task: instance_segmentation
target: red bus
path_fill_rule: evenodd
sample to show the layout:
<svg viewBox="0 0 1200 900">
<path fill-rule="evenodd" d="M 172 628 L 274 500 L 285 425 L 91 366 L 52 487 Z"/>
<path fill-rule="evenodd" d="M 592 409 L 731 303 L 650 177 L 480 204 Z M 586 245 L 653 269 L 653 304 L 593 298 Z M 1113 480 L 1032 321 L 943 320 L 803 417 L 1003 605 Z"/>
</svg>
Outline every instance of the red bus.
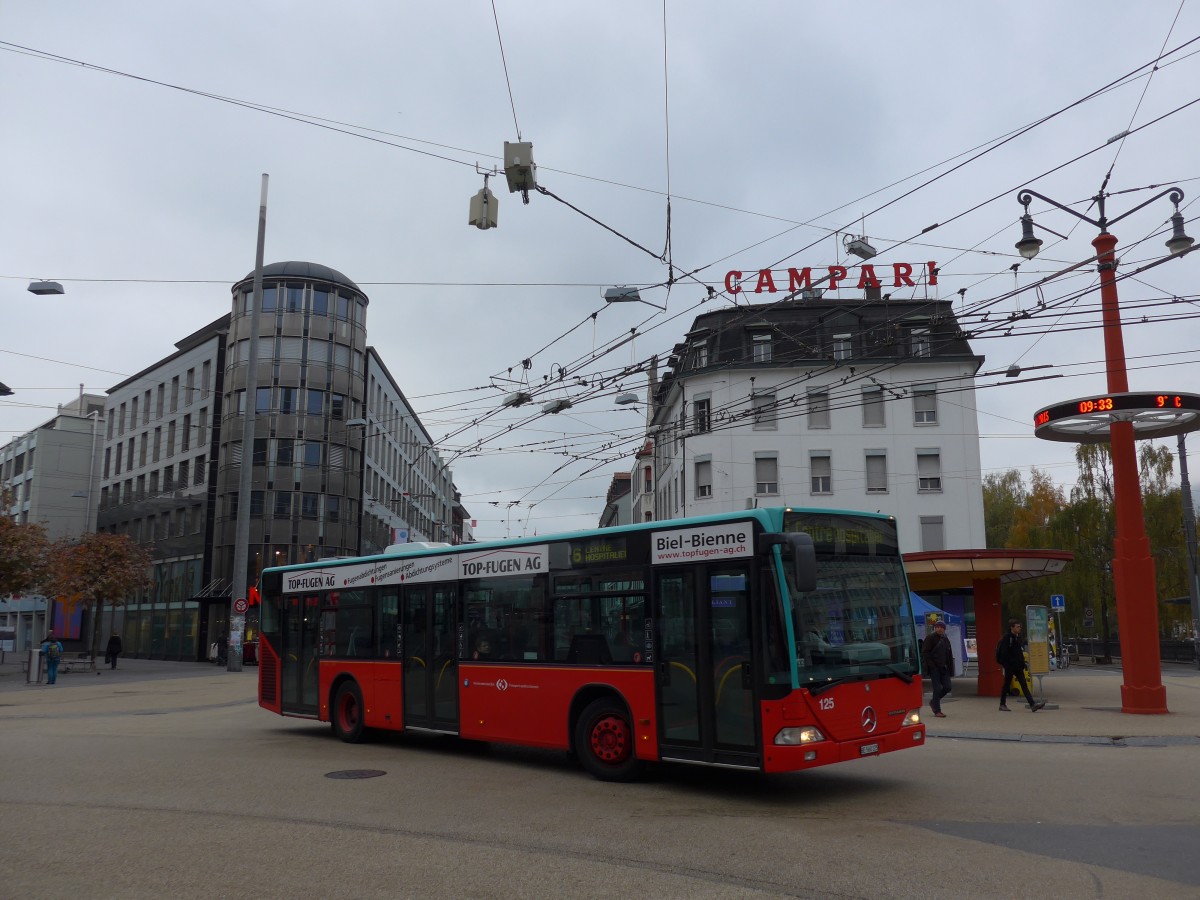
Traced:
<svg viewBox="0 0 1200 900">
<path fill-rule="evenodd" d="M 259 704 L 274 713 L 328 721 L 340 739 L 358 743 L 376 729 L 426 733 L 573 752 L 592 775 L 615 782 L 633 779 L 646 761 L 667 761 L 773 772 L 794 771 L 922 745 L 925 737 L 919 714 L 922 698 L 915 628 L 893 518 L 878 514 L 776 508 L 647 523 L 547 537 L 451 546 L 399 545 L 380 555 L 266 569 L 262 575 Z"/>
</svg>

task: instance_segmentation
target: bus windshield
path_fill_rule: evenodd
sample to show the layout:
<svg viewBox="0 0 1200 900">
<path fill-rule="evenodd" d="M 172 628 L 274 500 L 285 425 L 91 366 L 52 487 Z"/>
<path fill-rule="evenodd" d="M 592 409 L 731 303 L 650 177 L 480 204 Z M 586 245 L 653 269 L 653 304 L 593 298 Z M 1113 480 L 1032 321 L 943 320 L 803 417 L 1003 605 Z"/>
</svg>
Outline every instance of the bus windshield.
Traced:
<svg viewBox="0 0 1200 900">
<path fill-rule="evenodd" d="M 849 514 L 788 511 L 785 518 L 785 531 L 804 531 L 813 537 L 817 561 L 817 590 L 797 591 L 789 579 L 790 614 L 798 687 L 859 677 L 897 675 L 908 679 L 918 671 L 915 626 L 908 597 L 908 589 L 898 545 L 894 520 Z"/>
</svg>

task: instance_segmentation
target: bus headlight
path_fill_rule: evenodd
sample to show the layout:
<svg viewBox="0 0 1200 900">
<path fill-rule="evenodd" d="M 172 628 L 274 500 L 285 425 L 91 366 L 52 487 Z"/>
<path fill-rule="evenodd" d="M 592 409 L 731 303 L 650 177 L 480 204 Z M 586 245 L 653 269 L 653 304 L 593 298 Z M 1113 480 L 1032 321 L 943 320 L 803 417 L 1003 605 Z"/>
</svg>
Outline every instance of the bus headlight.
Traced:
<svg viewBox="0 0 1200 900">
<path fill-rule="evenodd" d="M 919 710 L 910 710 L 902 722 L 902 726 L 918 725 L 921 721 Z"/>
<path fill-rule="evenodd" d="M 776 735 L 774 741 L 775 745 L 795 746 L 809 744 L 825 740 L 824 735 L 816 728 L 812 726 L 790 727 L 781 729 Z"/>
</svg>

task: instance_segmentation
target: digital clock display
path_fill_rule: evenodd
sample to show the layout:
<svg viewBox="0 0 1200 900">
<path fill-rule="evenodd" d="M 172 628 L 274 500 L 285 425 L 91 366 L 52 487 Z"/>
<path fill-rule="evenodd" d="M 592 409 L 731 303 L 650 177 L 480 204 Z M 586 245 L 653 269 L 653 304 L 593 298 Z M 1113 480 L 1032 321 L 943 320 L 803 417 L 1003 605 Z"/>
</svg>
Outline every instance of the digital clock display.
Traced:
<svg viewBox="0 0 1200 900">
<path fill-rule="evenodd" d="M 1200 411 L 1200 395 L 1164 392 L 1160 393 L 1122 393 L 1080 398 L 1041 409 L 1034 416 L 1035 429 L 1059 420 L 1097 413 L 1128 411 L 1182 411 L 1187 410 Z"/>
</svg>

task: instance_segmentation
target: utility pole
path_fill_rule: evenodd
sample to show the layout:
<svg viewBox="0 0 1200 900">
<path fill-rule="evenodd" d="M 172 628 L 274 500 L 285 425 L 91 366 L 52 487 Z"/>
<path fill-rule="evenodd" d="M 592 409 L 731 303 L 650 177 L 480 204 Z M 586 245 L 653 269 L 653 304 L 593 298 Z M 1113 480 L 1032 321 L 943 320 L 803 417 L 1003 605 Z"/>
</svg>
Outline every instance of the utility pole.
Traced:
<svg viewBox="0 0 1200 900">
<path fill-rule="evenodd" d="M 241 672 L 243 659 L 242 644 L 245 627 L 247 596 L 247 573 L 249 560 L 250 512 L 254 464 L 253 453 L 257 399 L 257 371 L 259 344 L 260 313 L 263 293 L 262 275 L 265 243 L 266 213 L 268 176 L 265 172 L 262 176 L 257 240 L 256 261 L 253 284 L 253 299 L 247 312 L 250 328 L 248 344 L 244 410 L 242 433 L 242 460 L 239 472 L 238 504 L 235 531 L 235 540 L 227 649 L 227 671 Z"/>
<path fill-rule="evenodd" d="M 1197 539 L 1196 520 L 1189 479 L 1185 434 L 1180 434 L 1177 439 L 1180 464 L 1182 503 L 1191 613 L 1192 621 L 1193 643 L 1197 666 L 1200 667 L 1200 561 L 1197 556 Z"/>
</svg>

